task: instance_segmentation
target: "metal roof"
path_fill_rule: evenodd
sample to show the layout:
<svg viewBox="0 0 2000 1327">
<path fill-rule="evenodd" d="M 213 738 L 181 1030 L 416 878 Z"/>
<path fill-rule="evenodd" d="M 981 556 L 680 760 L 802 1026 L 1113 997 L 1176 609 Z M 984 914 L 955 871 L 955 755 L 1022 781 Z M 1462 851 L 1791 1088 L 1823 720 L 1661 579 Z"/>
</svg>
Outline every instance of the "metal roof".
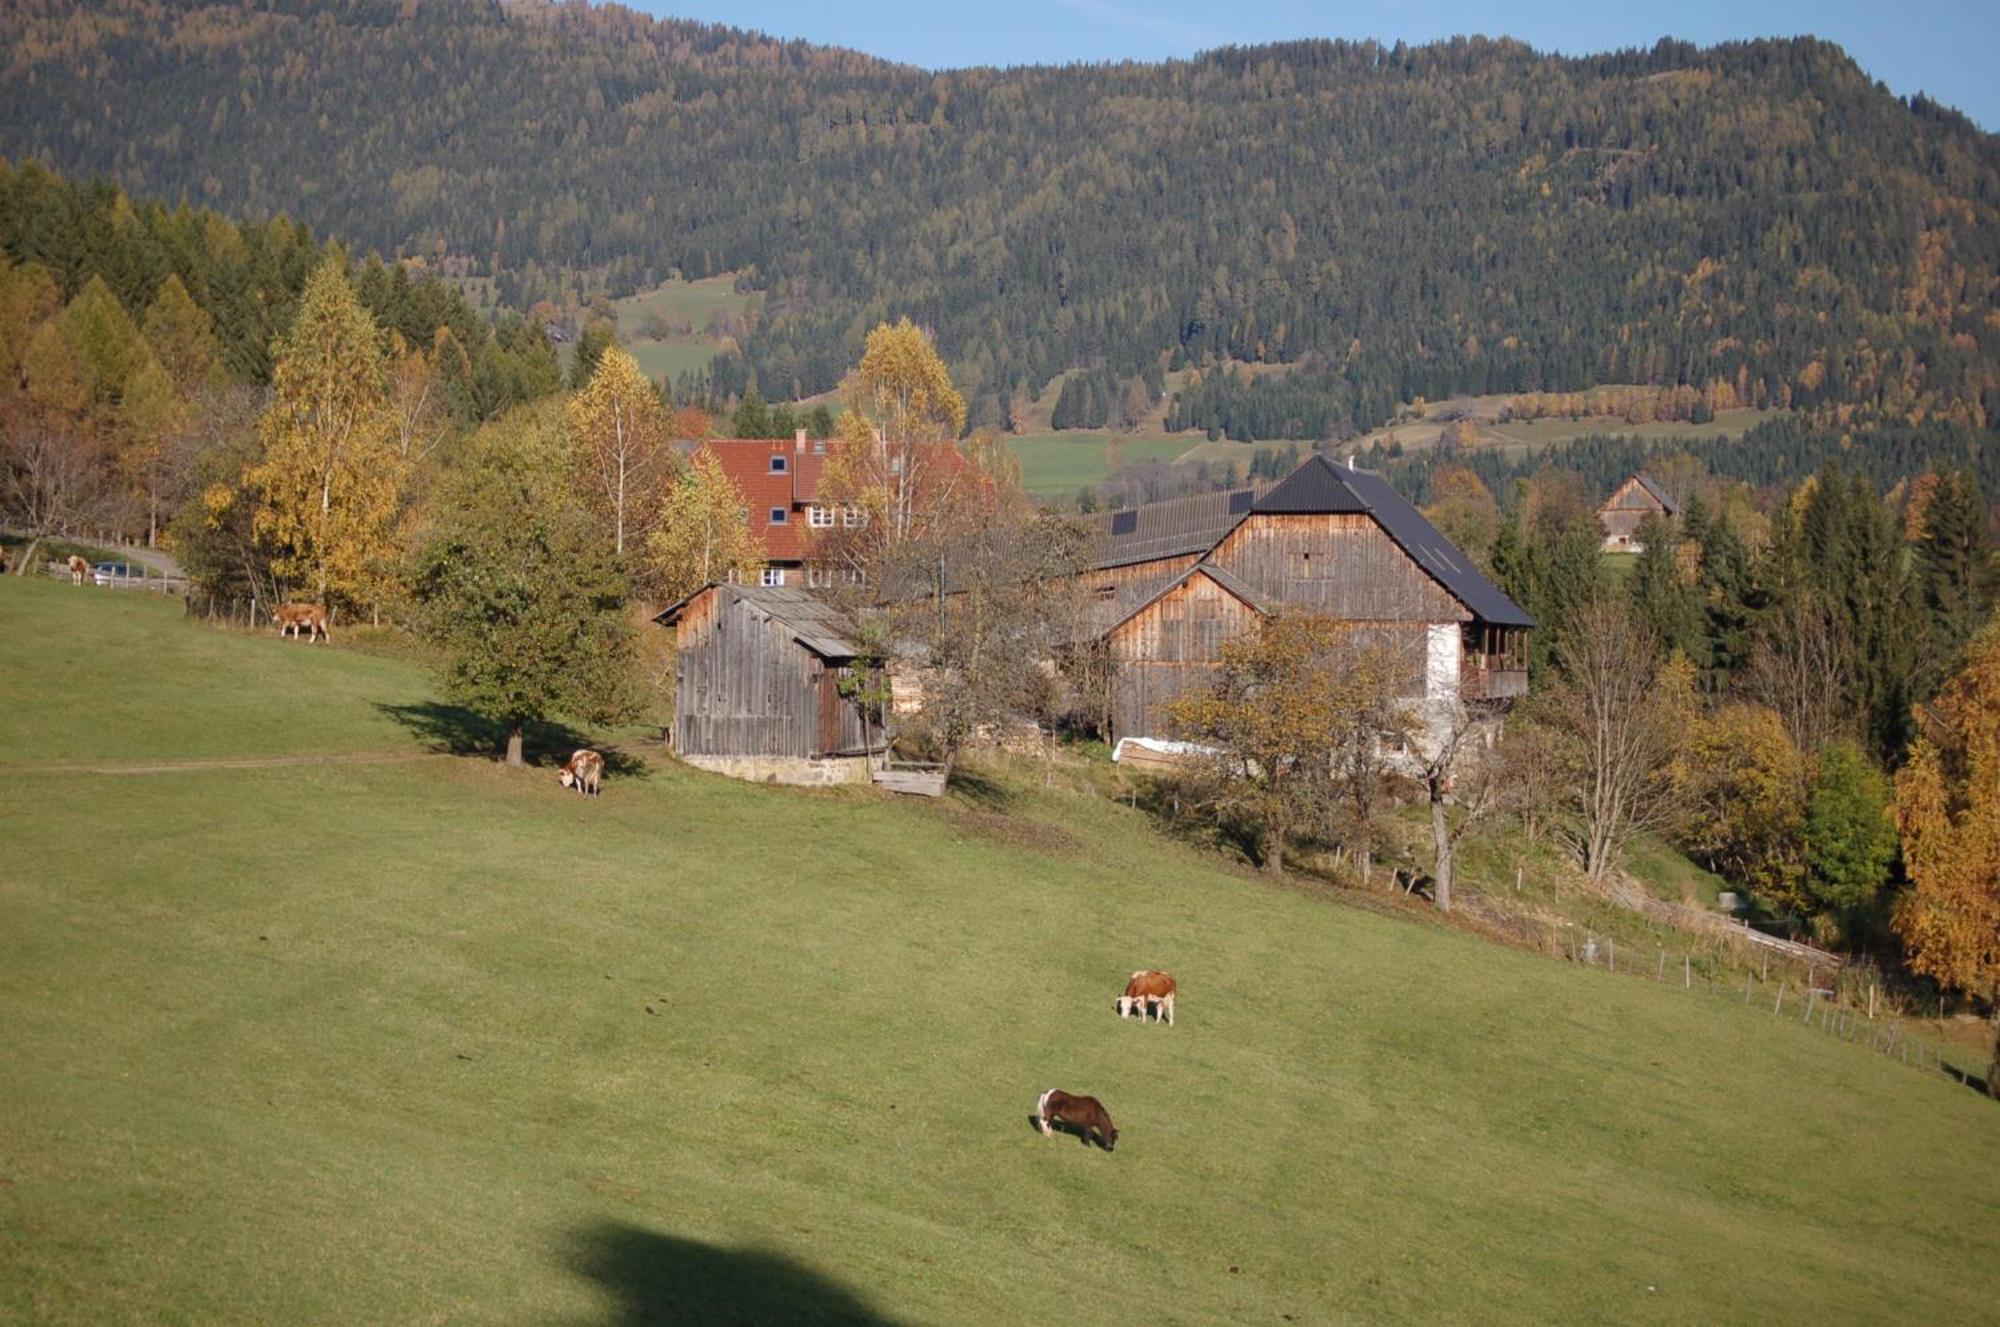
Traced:
<svg viewBox="0 0 2000 1327">
<path fill-rule="evenodd" d="M 1379 474 L 1336 464 L 1323 455 L 1315 455 L 1260 498 L 1252 509 L 1259 514 L 1367 513 L 1427 573 L 1483 622 L 1500 627 L 1534 627 L 1534 619 L 1510 599 Z"/>
<path fill-rule="evenodd" d="M 1676 514 L 1680 505 L 1648 476 L 1642 473 L 1635 473 L 1632 477 L 1653 497 L 1659 502 L 1668 515 Z"/>
<path fill-rule="evenodd" d="M 1102 569 L 1163 558 L 1208 552 L 1251 511 L 1259 488 L 1241 488 L 1152 503 L 1097 515 L 1094 566 Z"/>
<path fill-rule="evenodd" d="M 673 626 L 687 605 L 701 594 L 711 589 L 743 601 L 790 630 L 798 642 L 827 660 L 852 660 L 859 652 L 853 624 L 842 614 L 804 589 L 713 583 L 655 616 L 656 623 Z"/>
</svg>

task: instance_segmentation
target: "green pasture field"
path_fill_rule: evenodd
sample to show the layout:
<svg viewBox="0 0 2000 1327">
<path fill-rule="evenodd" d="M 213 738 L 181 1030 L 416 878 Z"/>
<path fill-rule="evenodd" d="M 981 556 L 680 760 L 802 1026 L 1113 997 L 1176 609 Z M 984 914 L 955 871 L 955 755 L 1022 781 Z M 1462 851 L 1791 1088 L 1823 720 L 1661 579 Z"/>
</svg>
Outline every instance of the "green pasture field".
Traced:
<svg viewBox="0 0 2000 1327">
<path fill-rule="evenodd" d="M 695 281 L 669 281 L 652 290 L 614 301 L 620 342 L 628 347 L 648 377 L 672 380 L 682 373 L 697 371 L 706 366 L 716 353 L 716 342 L 705 332 L 711 316 L 718 311 L 733 315 L 745 309 L 756 296 L 736 292 L 733 276 L 724 275 Z M 671 322 L 686 322 L 692 331 L 657 341 L 643 334 L 648 313 L 656 313 Z"/>
<path fill-rule="evenodd" d="M 1143 460 L 1175 461 L 1199 440 L 1198 435 L 1155 435 L 1106 433 L 1101 431 L 1069 430 L 1055 433 L 1018 435 L 1007 440 L 1022 464 L 1023 487 L 1031 494 L 1050 496 L 1073 496 L 1079 488 L 1104 481 L 1114 464 Z"/>
<path fill-rule="evenodd" d="M 549 764 L 523 771 L 445 754 L 466 726 L 410 663 L 217 632 L 182 620 L 169 603 L 0 580 L 0 1025 L 0 1320 L 24 1322 L 1482 1322 L 1979 1321 L 1991 1316 L 2000 1269 L 2000 1111 L 1972 1091 L 1735 1002 L 1581 969 L 1258 880 L 1152 833 L 1141 811 L 996 775 L 938 802 L 744 784 L 693 772 L 652 750 L 631 755 L 594 801 L 560 791 Z M 1122 1131 L 1111 1155 L 1030 1127 L 1035 1097 L 1050 1086 L 1099 1095 Z M 1178 1028 L 1119 1021 L 1112 1002 L 1131 970 L 1157 964 L 1181 979 Z M 298 764 L 87 774 L 61 764 L 286 754 Z M 380 764 L 318 758 L 375 750 L 411 758 Z"/>
</svg>

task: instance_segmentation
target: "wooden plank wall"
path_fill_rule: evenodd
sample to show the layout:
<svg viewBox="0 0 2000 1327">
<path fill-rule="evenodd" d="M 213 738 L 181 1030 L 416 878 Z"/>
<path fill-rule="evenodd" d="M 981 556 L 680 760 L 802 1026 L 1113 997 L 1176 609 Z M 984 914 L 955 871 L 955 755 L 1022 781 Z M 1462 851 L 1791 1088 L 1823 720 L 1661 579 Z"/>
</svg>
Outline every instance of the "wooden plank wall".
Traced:
<svg viewBox="0 0 2000 1327">
<path fill-rule="evenodd" d="M 720 588 L 710 590 L 684 613 L 680 623 L 675 735 L 676 750 L 689 755 L 763 755 L 808 757 L 816 753 L 818 658 L 793 640 L 791 631 Z"/>
<path fill-rule="evenodd" d="M 1257 629 L 1258 614 L 1205 576 L 1196 575 L 1135 616 L 1112 634 L 1107 642 L 1114 662 L 1113 703 L 1113 736 L 1167 736 L 1166 707 L 1179 697 L 1203 689 L 1213 678 L 1222 643 L 1239 632 Z"/>
<path fill-rule="evenodd" d="M 1366 514 L 1253 515 L 1226 538 L 1209 559 L 1241 578 L 1261 599 L 1305 611 L 1325 612 L 1348 620 L 1447 622 L 1469 621 L 1470 614 L 1431 578 Z"/>
<path fill-rule="evenodd" d="M 858 754 L 868 747 L 859 705 L 837 693 L 844 667 L 830 666 L 796 640 L 791 629 L 722 589 L 710 589 L 685 609 L 679 624 L 674 736 L 676 750 L 686 755 L 818 757 L 831 754 Z"/>
</svg>

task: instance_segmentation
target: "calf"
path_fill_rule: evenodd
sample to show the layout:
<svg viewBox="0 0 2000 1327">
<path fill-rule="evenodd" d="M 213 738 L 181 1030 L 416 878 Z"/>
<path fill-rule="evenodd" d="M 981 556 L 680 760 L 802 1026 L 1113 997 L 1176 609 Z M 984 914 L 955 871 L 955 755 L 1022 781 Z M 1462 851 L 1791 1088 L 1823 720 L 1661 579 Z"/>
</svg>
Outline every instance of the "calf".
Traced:
<svg viewBox="0 0 2000 1327">
<path fill-rule="evenodd" d="M 327 612 L 321 605 L 294 603 L 277 606 L 273 611 L 273 619 L 280 628 L 281 637 L 294 636 L 304 631 L 307 641 L 322 640 L 330 644 Z"/>
<path fill-rule="evenodd" d="M 1171 1027 L 1174 1022 L 1174 1009 L 1177 986 L 1172 974 L 1155 970 L 1140 970 L 1132 974 L 1118 1003 L 1121 1019 L 1136 1014 L 1144 1021 L 1149 1011 L 1156 1020 L 1164 1010 L 1165 1019 Z"/>
<path fill-rule="evenodd" d="M 90 574 L 90 567 L 86 560 L 80 556 L 72 555 L 68 560 L 68 568 L 71 575 L 73 585 L 79 586 L 84 585 Z"/>
<path fill-rule="evenodd" d="M 1050 1088 L 1038 1100 L 1035 1116 L 1040 1130 L 1045 1137 L 1053 1134 L 1053 1125 L 1060 1124 L 1075 1129 L 1088 1145 L 1094 1139 L 1107 1153 L 1114 1149 L 1118 1132 L 1105 1109 L 1095 1097 L 1074 1095 Z"/>
<path fill-rule="evenodd" d="M 559 774 L 559 782 L 563 788 L 575 787 L 581 794 L 589 796 L 601 795 L 601 780 L 604 767 L 604 759 L 599 753 L 589 749 L 581 749 L 574 752 Z"/>
</svg>

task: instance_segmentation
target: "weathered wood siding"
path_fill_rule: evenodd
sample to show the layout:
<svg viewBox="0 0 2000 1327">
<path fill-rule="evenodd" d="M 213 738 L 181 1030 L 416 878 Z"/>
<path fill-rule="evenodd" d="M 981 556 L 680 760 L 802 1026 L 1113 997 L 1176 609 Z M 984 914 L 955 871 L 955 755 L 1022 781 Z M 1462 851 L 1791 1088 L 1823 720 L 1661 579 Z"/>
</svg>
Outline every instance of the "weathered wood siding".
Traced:
<svg viewBox="0 0 2000 1327">
<path fill-rule="evenodd" d="M 1470 614 L 1407 555 L 1367 514 L 1259 514 L 1250 517 L 1220 544 L 1209 559 L 1240 578 L 1266 603 L 1358 621 L 1457 622 L 1470 620 Z"/>
<path fill-rule="evenodd" d="M 1087 572 L 1082 579 L 1097 602 L 1111 607 L 1120 617 L 1144 603 L 1169 583 L 1200 561 L 1200 554 L 1187 554 Z"/>
<path fill-rule="evenodd" d="M 1114 665 L 1112 696 L 1114 738 L 1130 736 L 1167 737 L 1166 707 L 1180 697 L 1205 688 L 1213 677 L 1223 642 L 1240 632 L 1257 630 L 1258 613 L 1204 575 L 1193 576 L 1112 632 L 1107 642 Z"/>
<path fill-rule="evenodd" d="M 1635 538 L 1639 526 L 1647 514 L 1664 514 L 1664 506 L 1635 479 L 1631 477 L 1600 507 L 1599 516 L 1609 542 L 1628 543 Z"/>
<path fill-rule="evenodd" d="M 684 755 L 817 757 L 866 749 L 859 707 L 838 694 L 839 666 L 829 664 L 797 641 L 791 629 L 720 587 L 706 591 L 684 609 L 677 628 L 678 655 L 674 731 L 675 749 Z"/>
</svg>

